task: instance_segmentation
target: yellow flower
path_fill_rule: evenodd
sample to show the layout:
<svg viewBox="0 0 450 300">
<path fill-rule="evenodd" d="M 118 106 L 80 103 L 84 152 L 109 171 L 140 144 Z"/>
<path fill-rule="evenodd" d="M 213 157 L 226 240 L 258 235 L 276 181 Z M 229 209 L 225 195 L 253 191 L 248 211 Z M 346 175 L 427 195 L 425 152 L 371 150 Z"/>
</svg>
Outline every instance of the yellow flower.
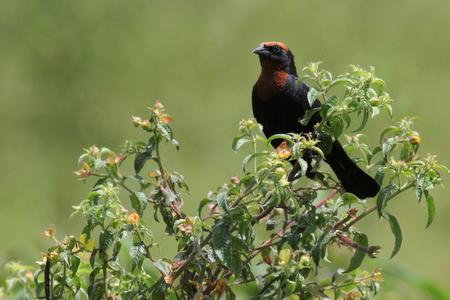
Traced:
<svg viewBox="0 0 450 300">
<path fill-rule="evenodd" d="M 79 170 L 73 173 L 77 174 L 76 175 L 82 179 L 84 179 L 88 177 L 91 173 L 91 167 L 86 163 L 84 163 L 82 169 Z"/>
<path fill-rule="evenodd" d="M 277 148 L 278 156 L 279 158 L 284 160 L 287 159 L 292 156 L 292 152 L 291 151 L 288 147 L 288 145 L 286 141 L 283 141 Z"/>
<path fill-rule="evenodd" d="M 421 143 L 421 141 L 422 141 L 420 136 L 418 135 L 412 135 L 409 139 L 410 143 L 413 145 L 417 145 Z"/>
<path fill-rule="evenodd" d="M 128 217 L 127 219 L 130 224 L 135 225 L 140 221 L 140 217 L 138 213 L 135 211 L 133 211 Z"/>
<path fill-rule="evenodd" d="M 149 120 L 145 120 L 140 117 L 134 116 L 132 116 L 132 121 L 135 127 L 141 127 L 143 129 L 148 129 L 150 126 L 150 122 Z"/>
<path fill-rule="evenodd" d="M 278 157 L 283 160 L 285 160 L 291 157 L 292 156 L 292 152 L 288 149 L 283 149 L 278 151 Z"/>
<path fill-rule="evenodd" d="M 374 269 L 374 270 L 372 274 L 372 279 L 377 282 L 381 282 L 384 281 L 381 271 L 379 268 L 378 268 Z"/>
<path fill-rule="evenodd" d="M 47 257 L 51 260 L 53 261 L 54 260 L 58 258 L 59 254 L 57 252 L 53 251 L 47 254 L 49 255 Z"/>
</svg>

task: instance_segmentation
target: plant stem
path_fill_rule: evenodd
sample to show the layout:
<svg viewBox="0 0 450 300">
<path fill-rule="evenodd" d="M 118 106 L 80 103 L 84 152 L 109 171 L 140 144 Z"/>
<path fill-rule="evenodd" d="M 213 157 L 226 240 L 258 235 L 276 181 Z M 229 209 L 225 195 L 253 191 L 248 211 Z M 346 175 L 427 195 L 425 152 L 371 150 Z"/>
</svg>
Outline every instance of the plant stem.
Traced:
<svg viewBox="0 0 450 300">
<path fill-rule="evenodd" d="M 346 231 L 347 230 L 352 226 L 370 214 L 374 211 L 377 210 L 377 205 L 375 205 L 366 210 L 352 221 L 346 225 L 342 228 L 342 231 Z M 415 183 L 411 182 L 390 196 L 386 201 L 387 202 L 394 198 L 401 193 L 414 186 L 414 184 Z"/>
</svg>

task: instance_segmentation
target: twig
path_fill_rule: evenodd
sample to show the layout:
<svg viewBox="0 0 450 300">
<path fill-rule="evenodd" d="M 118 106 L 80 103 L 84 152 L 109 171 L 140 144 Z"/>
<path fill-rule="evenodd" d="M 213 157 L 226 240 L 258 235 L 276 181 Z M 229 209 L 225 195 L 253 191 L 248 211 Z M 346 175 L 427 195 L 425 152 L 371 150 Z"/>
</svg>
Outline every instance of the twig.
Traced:
<svg viewBox="0 0 450 300">
<path fill-rule="evenodd" d="M 327 195 L 326 198 L 325 198 L 319 202 L 316 206 L 316 208 L 319 208 L 324 205 L 338 193 L 337 189 L 335 189 L 331 191 L 330 194 Z"/>
<path fill-rule="evenodd" d="M 346 231 L 347 230 L 352 226 L 368 215 L 372 213 L 373 211 L 377 210 L 377 205 L 375 205 L 366 210 L 352 221 L 342 228 L 342 231 Z M 387 202 L 394 198 L 395 197 L 399 194 L 414 186 L 414 183 L 410 183 L 390 196 L 386 201 Z"/>
</svg>

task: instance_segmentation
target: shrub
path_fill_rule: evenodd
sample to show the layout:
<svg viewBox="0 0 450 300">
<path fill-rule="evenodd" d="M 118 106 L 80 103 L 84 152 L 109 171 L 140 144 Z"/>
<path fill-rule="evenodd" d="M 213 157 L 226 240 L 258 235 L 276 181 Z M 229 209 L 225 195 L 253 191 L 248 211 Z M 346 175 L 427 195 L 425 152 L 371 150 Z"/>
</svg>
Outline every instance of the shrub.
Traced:
<svg viewBox="0 0 450 300">
<path fill-rule="evenodd" d="M 159 153 L 164 143 L 179 147 L 170 126 L 172 120 L 159 101 L 154 104 L 148 117 L 132 117 L 134 125 L 148 133 L 148 141 L 134 142 L 127 141 L 118 153 L 107 148 L 92 146 L 79 157 L 80 169 L 75 174 L 83 181 L 93 181 L 92 189 L 84 200 L 74 208 L 74 214 L 82 215 L 86 223 L 80 234 L 57 239 L 53 227 L 44 233 L 55 242 L 35 268 L 11 262 L 7 266 L 10 276 L 7 281 L 6 292 L 21 298 L 62 299 L 188 299 L 235 298 L 235 286 L 257 284 L 253 297 L 261 299 L 311 299 L 315 297 L 343 298 L 347 299 L 368 298 L 377 294 L 382 276 L 379 268 L 369 272 L 358 269 L 366 257 L 375 258 L 380 250 L 379 246 L 370 244 L 367 236 L 357 228 L 358 222 L 374 212 L 390 226 L 395 240 L 392 258 L 399 251 L 402 241 L 401 228 L 392 211 L 387 211 L 390 201 L 408 190 L 414 191 L 418 201 L 424 200 L 428 211 L 427 227 L 433 222 L 435 208 L 431 190 L 442 182 L 440 173 L 449 171 L 437 162 L 434 155 L 421 156 L 418 152 L 421 142 L 420 134 L 413 130 L 412 118 L 404 118 L 381 132 L 379 144 L 373 147 L 365 143 L 365 136 L 361 133 L 367 122 L 385 110 L 392 116 L 391 99 L 382 80 L 376 77 L 373 69 L 367 70 L 352 65 L 349 72 L 333 78 L 330 72 L 320 69 L 318 63 L 312 63 L 303 70 L 301 80 L 306 80 L 312 87 L 308 95 L 309 102 L 321 99 L 322 107 L 309 110 L 300 122 L 308 122 L 313 114 L 319 113 L 323 120 L 316 128 L 314 135 L 282 134 L 267 139 L 262 136 L 260 126 L 251 118 L 239 123 L 239 133 L 231 145 L 236 152 L 249 143 L 251 151 L 242 162 L 243 175 L 234 177 L 199 201 L 197 216 L 188 216 L 183 211 L 183 200 L 188 188 L 181 174 L 166 169 Z M 320 163 L 332 142 L 340 137 L 348 143 L 344 146 L 353 158 L 373 174 L 382 187 L 376 199 L 366 201 L 344 191 L 338 181 Z M 151 210 L 154 220 L 164 223 L 167 236 L 176 240 L 178 254 L 174 257 L 159 257 L 153 253 L 155 240 L 143 217 L 146 210 Z M 330 248 L 336 245 L 350 249 L 353 253 L 345 271 L 333 263 L 334 275 L 320 281 L 318 274 Z M 302 175 L 306 174 L 307 164 L 302 157 L 306 152 L 314 157 L 313 162 L 317 172 L 314 181 L 302 176 L 291 183 L 288 179 L 292 160 L 298 160 Z M 286 148 L 274 151 L 268 146 L 273 138 L 285 139 Z M 123 174 L 124 165 L 133 161 L 134 174 Z M 127 195 L 132 211 L 126 208 L 121 197 Z M 356 130 L 348 130 L 357 121 Z"/>
</svg>

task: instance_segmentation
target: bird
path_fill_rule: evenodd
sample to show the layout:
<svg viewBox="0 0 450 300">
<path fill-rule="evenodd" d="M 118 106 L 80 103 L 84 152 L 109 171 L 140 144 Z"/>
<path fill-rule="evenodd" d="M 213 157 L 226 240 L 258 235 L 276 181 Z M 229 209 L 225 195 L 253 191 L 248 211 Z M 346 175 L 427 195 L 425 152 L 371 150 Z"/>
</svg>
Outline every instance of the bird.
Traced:
<svg viewBox="0 0 450 300">
<path fill-rule="evenodd" d="M 252 90 L 252 104 L 253 114 L 257 122 L 262 125 L 264 134 L 268 138 L 276 134 L 286 134 L 290 133 L 305 134 L 314 134 L 314 125 L 322 121 L 320 114 L 315 113 L 307 125 L 302 125 L 300 121 L 308 109 L 321 107 L 321 102 L 317 99 L 310 105 L 307 97 L 310 87 L 304 82 L 299 82 L 293 54 L 284 42 L 271 41 L 262 43 L 251 52 L 259 56 L 261 72 Z M 378 194 L 380 187 L 376 180 L 362 170 L 348 155 L 340 142 L 336 139 L 333 143 L 329 152 L 325 154 L 324 161 L 329 164 L 344 189 L 362 199 L 373 197 Z M 283 139 L 275 139 L 270 142 L 274 148 L 282 146 Z M 314 173 L 309 171 L 311 167 L 308 167 L 307 177 L 314 177 Z M 311 160 L 308 156 L 305 160 L 310 164 Z M 295 169 L 296 161 L 291 161 Z"/>
</svg>

